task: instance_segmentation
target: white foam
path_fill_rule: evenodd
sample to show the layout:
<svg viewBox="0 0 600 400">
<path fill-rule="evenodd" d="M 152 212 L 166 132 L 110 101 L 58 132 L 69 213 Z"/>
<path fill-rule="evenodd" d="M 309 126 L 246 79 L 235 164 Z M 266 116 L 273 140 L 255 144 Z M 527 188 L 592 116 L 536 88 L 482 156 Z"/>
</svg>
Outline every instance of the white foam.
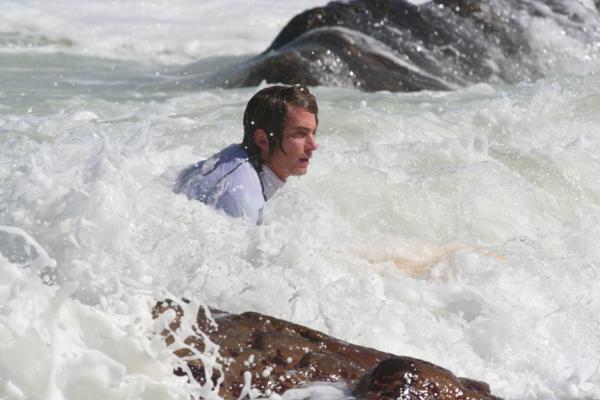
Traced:
<svg viewBox="0 0 600 400">
<path fill-rule="evenodd" d="M 598 177 L 598 74 L 558 75 L 536 83 L 505 87 L 479 85 L 455 92 L 365 93 L 347 89 L 315 88 L 320 106 L 319 146 L 306 177 L 292 180 L 269 201 L 262 227 L 229 218 L 171 191 L 173 180 L 181 169 L 240 139 L 243 107 L 256 88 L 163 93 L 138 90 L 133 83 L 121 92 L 110 83 L 122 78 L 118 69 L 80 90 L 77 86 L 66 92 L 30 79 L 0 106 L 0 329 L 0 398 L 149 399 L 215 398 L 215 388 L 172 375 L 179 362 L 170 349 L 156 333 L 168 326 L 168 318 L 153 321 L 149 312 L 157 299 L 189 297 L 182 336 L 189 334 L 198 305 L 205 303 L 234 312 L 253 310 L 304 324 L 349 341 L 431 361 L 462 375 L 489 382 L 494 393 L 505 398 L 600 398 L 599 352 L 600 302 L 597 289 L 599 266 L 600 181 Z M 97 12 L 91 21 L 78 3 L 62 0 L 52 5 L 8 2 L 0 19 L 22 33 L 32 31 L 54 38 L 74 38 L 82 42 L 50 44 L 83 56 L 86 46 L 91 54 L 146 61 L 181 62 L 199 56 L 262 50 L 262 32 L 241 37 L 228 16 L 217 29 L 231 30 L 232 41 L 222 47 L 209 43 L 184 49 L 194 10 L 237 13 L 248 13 L 248 6 L 179 3 L 166 10 L 166 3 L 91 4 Z M 318 384 L 283 394 L 280 398 L 346 398 L 348 388 Z M 275 11 L 254 16 L 262 21 L 282 23 L 294 10 L 264 2 Z M 182 25 L 181 33 L 155 36 L 155 15 L 163 15 L 168 26 Z M 218 370 L 215 346 L 196 356 Z M 140 20 L 114 17 L 139 8 Z M 134 77 L 138 67 L 125 63 L 120 66 Z M 46 62 L 45 56 L 33 54 L 34 61 Z M 98 21 L 107 23 L 94 33 Z"/>
<path fill-rule="evenodd" d="M 597 334 L 600 305 L 594 286 L 598 278 L 598 184 L 594 113 L 589 112 L 598 77 L 591 75 L 584 79 L 564 78 L 504 90 L 485 85 L 453 93 L 367 94 L 341 89 L 316 89 L 321 105 L 320 146 L 307 177 L 292 180 L 269 201 L 262 227 L 231 220 L 206 206 L 171 193 L 172 180 L 180 169 L 241 138 L 241 111 L 253 89 L 174 95 L 159 103 L 135 97 L 120 105 L 84 97 L 54 102 L 47 115 L 1 115 L 18 129 L 3 139 L 10 152 L 2 167 L 2 220 L 5 234 L 24 236 L 44 261 L 54 261 L 61 286 L 45 286 L 36 277 L 35 268 L 25 268 L 4 257 L 0 293 L 5 300 L 0 327 L 4 395 L 19 399 L 19 392 L 31 396 L 129 398 L 137 396 L 176 398 L 184 393 L 214 393 L 210 388 L 186 385 L 170 374 L 174 358 L 151 333 L 157 330 L 148 314 L 154 300 L 171 293 L 235 312 L 254 310 L 301 323 L 349 341 L 435 362 L 461 375 L 488 381 L 497 395 L 535 397 L 598 396 Z M 24 366 L 37 361 L 36 374 Z M 327 388 L 341 397 L 346 389 Z"/>
<path fill-rule="evenodd" d="M 9 43 L 0 50 L 16 52 L 60 52 L 166 64 L 181 64 L 212 56 L 256 54 L 266 49 L 281 28 L 296 14 L 309 8 L 326 4 L 327 0 L 291 1 L 255 1 L 251 3 L 234 0 L 205 0 L 201 2 L 187 0 L 146 2 L 133 0 L 117 2 L 81 2 L 70 0 L 61 0 L 51 3 L 26 0 L 4 3 L 0 21 L 0 34 L 12 34 L 5 39 Z"/>
</svg>

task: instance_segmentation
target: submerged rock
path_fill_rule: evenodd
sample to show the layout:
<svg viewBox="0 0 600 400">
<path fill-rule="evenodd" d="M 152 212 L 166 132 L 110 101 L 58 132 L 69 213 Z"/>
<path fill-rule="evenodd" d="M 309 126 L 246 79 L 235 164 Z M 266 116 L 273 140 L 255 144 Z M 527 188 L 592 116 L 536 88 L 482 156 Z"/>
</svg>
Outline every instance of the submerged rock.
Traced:
<svg viewBox="0 0 600 400">
<path fill-rule="evenodd" d="M 347 2 L 335 1 L 325 6 L 308 10 L 294 17 L 282 30 L 267 50 L 255 58 L 228 69 L 212 78 L 212 84 L 228 87 L 257 86 L 260 82 L 355 87 L 365 90 L 414 91 L 424 89 L 452 89 L 479 82 L 500 83 L 514 83 L 543 77 L 547 62 L 532 47 L 532 33 L 526 22 L 535 18 L 548 20 L 565 34 L 583 43 L 593 43 L 598 37 L 598 10 L 590 3 L 573 5 L 571 0 L 549 0 L 541 1 L 501 0 L 490 2 L 479 0 L 437 0 L 417 6 L 404 0 L 355 0 Z"/>
<path fill-rule="evenodd" d="M 219 347 L 219 356 L 225 366 L 221 371 L 211 372 L 211 378 L 214 384 L 222 382 L 219 395 L 226 399 L 238 399 L 249 377 L 252 389 L 264 395 L 280 394 L 290 389 L 314 382 L 344 382 L 358 399 L 394 399 L 449 400 L 454 399 L 497 400 L 486 383 L 457 377 L 447 370 L 422 360 L 399 356 L 347 343 L 306 327 L 257 313 L 249 312 L 237 315 L 210 309 L 210 317 L 201 306 L 196 317 L 195 335 L 180 339 L 201 353 L 205 350 L 206 343 L 203 335 Z M 183 309 L 174 302 L 167 300 L 156 305 L 152 314 L 156 319 L 166 311 L 175 312 L 175 317 L 170 324 L 170 329 L 163 332 L 168 344 L 174 343 L 183 317 Z M 200 382 L 206 382 L 205 370 L 200 358 L 193 358 L 189 350 L 181 350 L 175 353 L 181 357 L 188 357 L 187 365 L 194 378 Z"/>
</svg>

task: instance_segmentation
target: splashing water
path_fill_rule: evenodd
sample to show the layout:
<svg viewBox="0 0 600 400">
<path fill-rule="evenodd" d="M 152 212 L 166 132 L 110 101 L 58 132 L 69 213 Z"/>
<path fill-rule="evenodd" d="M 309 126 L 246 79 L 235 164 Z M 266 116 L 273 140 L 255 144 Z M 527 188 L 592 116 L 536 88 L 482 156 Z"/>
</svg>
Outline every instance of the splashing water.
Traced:
<svg viewBox="0 0 600 400">
<path fill-rule="evenodd" d="M 66 0 L 53 12 L 38 4 L 8 2 L 2 21 L 12 21 L 9 30 L 1 33 L 0 115 L 0 397 L 11 399 L 152 399 L 217 398 L 216 388 L 171 373 L 183 363 L 171 353 L 182 343 L 166 347 L 160 334 L 172 316 L 152 320 L 151 310 L 158 299 L 189 297 L 182 338 L 190 331 L 197 308 L 203 303 L 234 312 L 253 310 L 306 325 L 351 342 L 435 362 L 460 375 L 488 381 L 494 394 L 508 398 L 600 398 L 600 300 L 598 288 L 600 269 L 600 230 L 599 127 L 600 81 L 593 56 L 583 74 L 557 73 L 537 82 L 508 86 L 477 85 L 453 92 L 367 93 L 337 88 L 314 88 L 320 105 L 319 148 L 305 177 L 293 179 L 269 201 L 261 227 L 230 218 L 170 191 L 179 170 L 242 138 L 241 119 L 245 103 L 257 89 L 156 92 L 145 87 L 164 66 L 206 57 L 260 52 L 295 10 L 264 1 L 252 13 L 247 3 L 205 4 L 127 1 L 124 9 L 139 10 L 138 29 L 124 30 L 129 23 L 112 4 L 93 3 L 97 18 L 86 26 L 93 36 L 75 34 L 91 14 Z M 333 385 L 315 385 L 285 393 L 282 398 L 347 398 L 347 389 Z M 194 47 L 194 11 L 204 19 L 214 16 L 216 33 L 205 32 Z M 208 367 L 220 368 L 215 346 L 199 356 Z M 250 25 L 243 27 L 230 13 L 253 15 Z M 177 34 L 160 33 L 158 22 L 172 30 Z M 37 37 L 28 51 L 27 34 Z"/>
</svg>

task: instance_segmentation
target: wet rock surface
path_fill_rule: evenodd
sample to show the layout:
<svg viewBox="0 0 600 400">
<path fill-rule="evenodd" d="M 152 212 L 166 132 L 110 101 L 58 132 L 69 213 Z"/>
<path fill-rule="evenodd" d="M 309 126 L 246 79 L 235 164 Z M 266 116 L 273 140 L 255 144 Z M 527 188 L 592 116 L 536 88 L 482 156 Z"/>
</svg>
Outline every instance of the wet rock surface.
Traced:
<svg viewBox="0 0 600 400">
<path fill-rule="evenodd" d="M 514 83 L 543 77 L 545 61 L 532 47 L 532 35 L 528 22 L 535 18 L 544 19 L 560 27 L 565 34 L 582 43 L 592 43 L 598 39 L 599 15 L 594 5 L 573 7 L 567 0 L 548 0 L 532 2 L 517 0 L 501 0 L 490 2 L 479 0 L 437 0 L 417 6 L 404 0 L 355 0 L 347 2 L 335 1 L 324 6 L 308 10 L 296 16 L 286 25 L 266 51 L 254 58 L 226 70 L 209 79 L 212 85 L 227 87 L 257 86 L 260 82 L 353 87 L 368 91 L 415 91 L 425 89 L 437 90 L 454 89 L 478 82 L 499 83 Z"/>
<path fill-rule="evenodd" d="M 281 394 L 287 390 L 313 382 L 338 382 L 347 385 L 357 399 L 459 399 L 488 400 L 499 399 L 490 393 L 490 388 L 486 383 L 464 378 L 458 378 L 448 370 L 421 360 L 399 356 L 344 342 L 309 328 L 257 313 L 249 312 L 237 315 L 211 309 L 208 316 L 204 308 L 200 307 L 197 314 L 195 330 L 196 334 L 180 339 L 200 352 L 204 351 L 206 346 L 205 337 L 218 346 L 220 359 L 224 366 L 221 371 L 208 371 L 214 384 L 221 383 L 219 395 L 226 399 L 238 399 L 249 379 L 254 392 L 262 395 Z M 157 318 L 167 311 L 174 312 L 174 318 L 170 324 L 170 329 L 163 332 L 167 344 L 172 344 L 183 320 L 183 308 L 168 300 L 156 304 L 152 315 Z M 179 350 L 175 353 L 181 357 L 190 357 L 187 366 L 197 381 L 206 382 L 206 372 L 201 360 L 190 356 L 191 350 Z M 180 369 L 174 373 L 183 374 Z"/>
</svg>

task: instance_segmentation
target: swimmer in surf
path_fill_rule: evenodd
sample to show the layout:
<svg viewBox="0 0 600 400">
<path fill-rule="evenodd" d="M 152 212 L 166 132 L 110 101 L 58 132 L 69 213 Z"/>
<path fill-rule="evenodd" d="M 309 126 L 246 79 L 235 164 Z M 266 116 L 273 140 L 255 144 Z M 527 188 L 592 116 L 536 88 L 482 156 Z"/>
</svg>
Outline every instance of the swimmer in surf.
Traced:
<svg viewBox="0 0 600 400">
<path fill-rule="evenodd" d="M 315 136 L 318 123 L 318 106 L 315 98 L 304 85 L 293 86 L 272 86 L 261 90 L 254 95 L 247 104 L 243 118 L 244 136 L 241 144 L 232 144 L 206 160 L 201 161 L 182 171 L 177 180 L 175 192 L 185 194 L 190 199 L 196 199 L 226 213 L 233 217 L 246 217 L 258 223 L 262 221 L 262 211 L 266 201 L 284 184 L 289 176 L 305 175 L 313 153 L 318 147 Z"/>
</svg>

